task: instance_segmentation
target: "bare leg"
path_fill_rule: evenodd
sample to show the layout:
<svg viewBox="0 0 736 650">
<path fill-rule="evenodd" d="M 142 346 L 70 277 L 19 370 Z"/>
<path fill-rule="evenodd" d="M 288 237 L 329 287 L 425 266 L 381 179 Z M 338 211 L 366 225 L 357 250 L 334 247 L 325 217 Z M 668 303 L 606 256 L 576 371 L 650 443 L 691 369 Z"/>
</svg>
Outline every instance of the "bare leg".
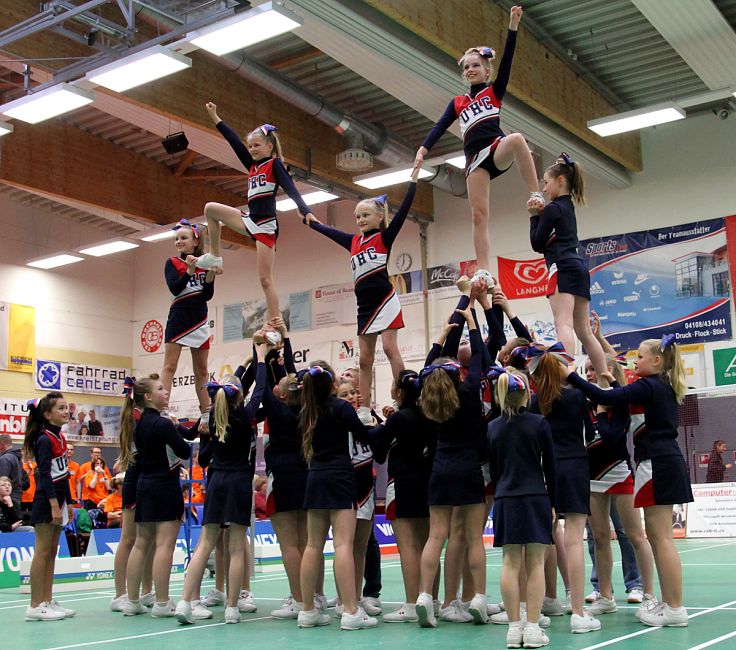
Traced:
<svg viewBox="0 0 736 650">
<path fill-rule="evenodd" d="M 464 506 L 460 506 L 465 524 L 465 537 L 468 550 L 468 561 L 476 593 L 486 594 L 486 558 L 482 535 L 482 528 L 485 517 L 485 503 Z"/>
<path fill-rule="evenodd" d="M 584 616 L 584 591 L 585 575 L 583 541 L 583 533 L 586 519 L 586 515 L 575 513 L 565 513 L 564 543 L 568 566 L 568 576 L 570 585 L 571 603 L 572 612 L 580 616 Z"/>
<path fill-rule="evenodd" d="M 275 249 L 267 246 L 261 242 L 256 241 L 256 248 L 257 256 L 256 258 L 259 278 L 266 302 L 267 314 L 269 319 L 281 316 L 278 294 L 273 279 L 273 272 L 275 261 Z"/>
<path fill-rule="evenodd" d="M 370 408 L 371 404 L 371 394 L 373 379 L 372 375 L 376 343 L 378 334 L 359 335 L 359 387 L 361 399 L 361 405 Z"/>
<path fill-rule="evenodd" d="M 527 143 L 522 134 L 518 133 L 514 133 L 508 135 L 500 141 L 493 155 L 493 161 L 497 168 L 501 170 L 507 169 L 515 159 L 524 183 L 530 193 L 539 191 L 539 182 L 533 159 Z"/>
<path fill-rule="evenodd" d="M 466 181 L 471 213 L 473 232 L 473 240 L 476 257 L 479 268 L 489 270 L 491 258 L 489 226 L 490 210 L 490 197 L 489 199 L 491 181 L 488 172 L 483 169 L 477 169 L 468 175 Z"/>
<path fill-rule="evenodd" d="M 219 536 L 220 530 L 218 524 L 208 524 L 203 526 L 197 546 L 191 559 L 186 572 L 184 587 L 182 596 L 182 600 L 189 602 L 195 599 L 199 594 L 206 564 L 215 545 Z"/>
<path fill-rule="evenodd" d="M 243 224 L 240 210 L 236 208 L 213 202 L 210 202 L 205 205 L 204 213 L 207 220 L 208 232 L 210 244 L 210 252 L 215 256 L 220 257 L 221 224 L 224 224 L 234 231 L 244 235 L 249 235 Z"/>
<path fill-rule="evenodd" d="M 443 607 L 448 607 L 451 601 L 456 600 L 459 589 L 466 555 L 465 537 L 463 530 L 463 522 L 458 506 L 452 510 L 448 542 L 444 557 L 444 596 Z"/>
<path fill-rule="evenodd" d="M 392 372 L 392 376 L 395 380 L 401 371 L 405 370 L 405 365 L 398 346 L 398 330 L 393 329 L 384 330 L 381 334 L 383 350 L 389 361 Z"/>
<path fill-rule="evenodd" d="M 682 592 L 682 573 L 681 562 L 672 538 L 672 505 L 667 505 L 644 507 L 646 533 L 651 545 L 658 574 L 663 601 L 673 608 L 678 608 L 682 606 L 683 599 Z"/>
<path fill-rule="evenodd" d="M 248 538 L 244 546 L 242 554 L 244 566 L 242 582 L 241 582 L 243 590 L 250 591 L 251 568 L 252 564 L 250 541 Z M 247 529 L 244 530 L 244 536 L 247 537 Z M 229 543 L 227 548 L 231 549 L 233 545 Z M 232 536 L 233 532 L 229 531 L 230 536 Z M 230 575 L 230 568 L 228 571 L 228 575 Z M 231 563 L 232 561 L 232 555 L 231 557 Z"/>
<path fill-rule="evenodd" d="M 612 578 L 613 559 L 611 545 L 609 515 L 611 495 L 591 492 L 590 499 L 590 505 L 591 513 L 590 520 L 595 540 L 595 561 L 599 584 L 599 591 L 602 596 L 608 599 L 613 599 Z"/>
<path fill-rule="evenodd" d="M 430 506 L 430 529 L 428 538 L 422 553 L 420 586 L 421 592 L 431 593 L 437 571 L 438 571 L 441 552 L 450 531 L 450 524 L 452 516 L 452 506 Z"/>
<path fill-rule="evenodd" d="M 208 360 L 209 349 L 196 349 L 192 348 L 191 351 L 193 368 L 193 372 L 195 377 L 195 388 L 199 404 L 200 412 L 203 413 L 210 409 L 211 403 L 205 385 L 209 381 Z"/>
<path fill-rule="evenodd" d="M 226 572 L 226 565 L 225 560 L 227 553 L 224 541 L 224 530 L 221 529 L 215 548 L 215 588 L 216 590 L 224 593 L 226 588 L 225 580 Z"/>
<path fill-rule="evenodd" d="M 121 537 L 115 553 L 114 566 L 114 571 L 116 598 L 123 596 L 126 592 L 126 580 L 128 561 L 136 539 L 135 530 L 136 525 L 134 519 L 135 511 L 131 509 L 124 509 L 122 513 L 121 530 Z"/>
<path fill-rule="evenodd" d="M 232 607 L 237 607 L 240 593 L 240 586 L 250 574 L 250 565 L 246 566 L 246 558 L 250 559 L 250 554 L 246 552 L 250 545 L 247 536 L 247 528 L 242 525 L 231 523 L 229 530 L 228 541 L 228 547 L 230 560 L 228 570 L 227 606 Z M 247 582 L 249 588 L 249 578 Z"/>
<path fill-rule="evenodd" d="M 536 624 L 539 620 L 544 593 L 544 561 L 546 550 L 546 545 L 538 544 L 525 544 L 524 564 L 526 568 L 526 593 L 527 613 L 528 621 Z"/>
<path fill-rule="evenodd" d="M 393 520 L 393 527 L 396 537 L 399 552 L 406 599 L 406 603 L 415 603 L 419 594 L 420 569 L 421 554 L 428 535 L 428 520 L 423 518 L 406 518 Z"/>
<path fill-rule="evenodd" d="M 648 540 L 644 534 L 641 523 L 640 510 L 633 507 L 633 495 L 614 495 L 615 503 L 627 536 L 631 542 L 634 549 L 644 592 L 648 594 L 654 594 L 653 574 L 654 564 L 652 549 Z"/>
<path fill-rule="evenodd" d="M 148 553 L 154 547 L 156 538 L 156 525 L 148 523 L 140 523 L 136 525 L 136 537 L 134 546 L 130 554 L 127 570 L 127 588 L 128 598 L 132 601 L 139 601 L 140 589 L 144 567 Z"/>
<path fill-rule="evenodd" d="M 563 343 L 567 352 L 571 354 L 575 354 L 576 346 L 574 332 L 574 319 L 573 319 L 575 300 L 574 296 L 570 294 L 558 292 L 549 296 L 549 302 L 552 310 L 557 339 Z"/>
<path fill-rule="evenodd" d="M 302 594 L 299 579 L 300 568 L 302 560 L 303 549 L 300 549 L 299 530 L 299 515 L 301 511 L 274 513 L 271 517 L 271 521 L 279 541 L 284 567 L 286 571 L 291 594 L 296 602 L 302 603 Z"/>
<path fill-rule="evenodd" d="M 356 521 L 353 551 L 353 557 L 355 568 L 356 601 L 360 601 L 362 596 L 362 588 L 363 578 L 365 570 L 366 554 L 368 543 L 373 525 L 373 520 L 365 520 L 357 519 Z"/>
<path fill-rule="evenodd" d="M 174 549 L 181 523 L 178 519 L 171 521 L 159 522 L 155 524 L 155 540 L 156 548 L 153 563 L 153 579 L 155 587 L 156 600 L 159 604 L 169 602 L 169 585 Z"/>
<path fill-rule="evenodd" d="M 163 365 L 161 375 L 161 381 L 165 389 L 170 393 L 173 381 L 173 376 L 175 375 L 182 349 L 181 345 L 174 343 L 165 343 Z"/>
<path fill-rule="evenodd" d="M 308 611 L 314 609 L 314 595 L 322 560 L 325 541 L 330 525 L 330 510 L 309 510 L 307 514 L 308 536 L 307 545 L 304 552 L 300 569 L 300 580 L 304 609 Z M 352 562 L 352 544 L 350 550 Z"/>
<path fill-rule="evenodd" d="M 508 617 L 510 622 L 516 622 L 520 621 L 519 573 L 521 562 L 521 546 L 517 544 L 508 544 L 503 546 L 503 563 L 500 584 L 501 593 Z"/>
<path fill-rule="evenodd" d="M 574 328 L 575 333 L 585 347 L 598 377 L 602 379 L 602 375 L 607 371 L 607 365 L 604 352 L 600 343 L 593 333 L 590 324 L 590 319 L 589 300 L 579 296 L 574 296 L 574 310 L 573 314 Z M 606 387 L 609 385 L 603 380 L 602 386 Z"/>
</svg>

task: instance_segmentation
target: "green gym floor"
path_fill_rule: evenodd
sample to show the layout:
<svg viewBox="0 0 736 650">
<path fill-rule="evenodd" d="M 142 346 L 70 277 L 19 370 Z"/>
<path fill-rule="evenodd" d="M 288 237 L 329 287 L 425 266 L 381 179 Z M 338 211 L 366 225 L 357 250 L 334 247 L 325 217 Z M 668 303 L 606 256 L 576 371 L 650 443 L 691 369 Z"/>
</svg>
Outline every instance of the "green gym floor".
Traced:
<svg viewBox="0 0 736 650">
<path fill-rule="evenodd" d="M 190 648 L 220 646 L 300 649 L 317 648 L 408 648 L 505 648 L 506 626 L 440 623 L 438 629 L 422 629 L 413 624 L 380 624 L 376 629 L 341 633 L 337 620 L 327 627 L 299 630 L 295 621 L 276 621 L 267 615 L 289 592 L 283 571 L 255 575 L 252 586 L 258 606 L 258 613 L 244 615 L 240 625 L 224 625 L 222 607 L 214 608 L 214 619 L 191 626 L 179 626 L 175 619 L 153 619 L 149 616 L 126 617 L 109 612 L 108 605 L 112 592 L 108 590 L 88 591 L 59 594 L 59 601 L 77 610 L 77 617 L 59 622 L 24 622 L 24 611 L 29 599 L 15 589 L 0 590 L 0 626 L 3 648 L 26 649 L 105 648 Z M 548 633 L 552 648 L 582 650 L 605 648 L 624 650 L 643 648 L 697 650 L 708 648 L 723 650 L 736 648 L 736 539 L 676 540 L 682 558 L 685 600 L 691 620 L 688 628 L 646 628 L 634 620 L 634 606 L 626 605 L 619 561 L 614 568 L 614 587 L 619 597 L 619 613 L 600 617 L 604 627 L 601 631 L 580 635 L 569 634 L 569 617 L 554 617 Z M 398 557 L 383 558 L 383 611 L 393 610 L 404 599 Z M 500 550 L 488 551 L 488 592 L 490 601 L 499 600 Z M 333 593 L 332 574 L 328 570 L 326 578 L 327 594 Z M 172 584 L 172 599 L 181 594 L 181 581 Z M 211 581 L 205 581 L 204 592 L 211 587 Z"/>
</svg>

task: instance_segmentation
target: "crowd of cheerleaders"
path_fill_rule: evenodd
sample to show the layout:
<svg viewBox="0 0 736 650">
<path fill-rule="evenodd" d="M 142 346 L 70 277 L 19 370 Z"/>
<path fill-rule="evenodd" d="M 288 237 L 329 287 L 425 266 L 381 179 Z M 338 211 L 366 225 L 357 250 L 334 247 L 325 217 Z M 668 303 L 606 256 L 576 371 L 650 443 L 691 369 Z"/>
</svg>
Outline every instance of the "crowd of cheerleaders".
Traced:
<svg viewBox="0 0 736 650">
<path fill-rule="evenodd" d="M 643 596 L 635 617 L 649 626 L 686 626 L 680 562 L 671 537 L 672 504 L 692 501 L 685 463 L 677 443 L 677 407 L 685 391 L 683 364 L 673 336 L 643 341 L 638 350 L 637 381 L 627 385 L 612 349 L 589 319 L 590 280 L 578 243 L 574 204 L 584 202 L 582 173 L 566 153 L 544 172 L 545 205 L 523 137 L 500 131 L 499 112 L 511 65 L 522 8 L 513 7 L 504 52 L 494 82 L 490 47 L 470 48 L 459 61 L 471 92 L 454 98 L 417 153 L 414 171 L 405 199 L 389 224 L 386 196 L 360 201 L 354 210 L 359 234 L 344 233 L 320 223 L 301 199 L 284 166 L 275 126 L 265 124 L 248 134 L 245 144 L 219 117 L 212 102 L 205 108 L 249 172 L 248 213 L 212 202 L 205 206 L 211 249 L 204 253 L 204 229 L 182 220 L 176 229 L 177 256 L 166 261 L 165 275 L 172 296 L 162 374 L 128 381 L 121 425 L 120 470 L 125 471 L 123 533 L 115 558 L 116 595 L 110 608 L 130 616 L 146 612 L 188 623 L 213 616 L 205 604 L 225 603 L 225 622 L 234 623 L 256 607 L 248 586 L 246 528 L 250 524 L 256 420 L 267 422 L 268 503 L 292 594 L 272 616 L 296 619 L 300 628 L 330 624 L 323 592 L 323 548 L 330 525 L 333 532 L 335 578 L 340 600 L 335 608 L 343 630 L 376 626 L 377 600 L 361 598 L 360 588 L 374 507 L 372 463 L 388 461 L 387 517 L 393 522 L 405 585 L 405 603 L 382 620 L 432 627 L 440 620 L 508 623 L 507 647 L 546 646 L 548 617 L 570 611 L 572 633 L 600 630 L 595 614 L 614 612 L 608 515 L 612 495 L 631 538 L 642 578 Z M 460 281 L 460 304 L 443 326 L 420 373 L 404 369 L 395 338 L 403 323 L 399 302 L 388 278 L 386 260 L 410 208 L 424 155 L 454 120 L 459 119 L 464 142 L 478 273 Z M 350 251 L 358 308 L 360 372 L 350 385 L 342 384 L 328 364 L 319 361 L 296 373 L 272 275 L 277 235 L 275 195 L 280 186 L 293 198 L 308 225 Z M 506 342 L 502 327 L 505 297 L 489 273 L 488 202 L 490 182 L 516 161 L 529 191 L 531 248 L 544 254 L 549 273 L 550 302 L 560 343 L 547 347 L 533 343 L 520 321 L 511 320 L 518 337 Z M 68 472 L 62 427 L 68 417 L 68 405 L 59 392 L 32 402 L 24 447 L 38 462 L 38 486 L 31 513 L 37 536 L 26 620 L 58 620 L 75 614 L 52 598 L 55 546 L 67 513 Z M 258 271 L 267 304 L 267 324 L 254 338 L 253 362 L 217 382 L 207 382 L 207 304 L 223 266 L 219 248 L 222 223 L 255 239 Z M 199 461 L 208 471 L 202 534 L 186 575 L 182 600 L 177 605 L 168 598 L 172 554 L 184 508 L 177 466 L 200 433 Z M 202 418 L 189 429 L 165 416 L 173 375 L 183 346 L 191 349 Z M 382 423 L 371 407 L 371 368 L 378 334 L 393 369 L 395 408 Z M 501 590 L 505 612 L 486 601 L 486 556 L 481 533 L 493 501 L 494 545 L 504 548 Z M 600 596 L 584 610 L 583 528 L 589 517 L 593 527 Z M 199 598 L 206 561 L 217 546 L 228 589 Z M 576 333 L 590 354 L 586 381 L 569 368 Z M 444 603 L 438 601 L 440 554 L 447 539 Z M 481 340 L 474 305 L 482 306 L 489 324 L 489 339 Z M 555 595 L 557 564 L 569 591 L 565 607 Z M 654 596 L 654 566 L 660 582 L 660 600 Z M 645 537 L 636 508 L 644 508 Z M 633 469 L 626 442 L 633 436 Z M 463 325 L 469 329 L 469 341 L 460 342 Z"/>
</svg>

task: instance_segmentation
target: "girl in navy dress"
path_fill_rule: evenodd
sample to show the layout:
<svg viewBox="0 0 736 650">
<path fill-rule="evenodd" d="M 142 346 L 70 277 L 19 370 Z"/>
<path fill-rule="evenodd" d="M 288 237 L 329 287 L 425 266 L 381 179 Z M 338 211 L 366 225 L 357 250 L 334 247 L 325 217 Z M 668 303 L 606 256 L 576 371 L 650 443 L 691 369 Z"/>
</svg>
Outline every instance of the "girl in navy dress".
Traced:
<svg viewBox="0 0 736 650">
<path fill-rule="evenodd" d="M 246 531 L 251 522 L 253 472 L 251 454 L 257 434 L 252 424 L 267 385 L 264 361 L 268 349 L 265 343 L 256 346 L 258 363 L 255 388 L 247 405 L 243 407 L 243 394 L 239 379 L 234 376 L 225 376 L 221 382 L 208 382 L 208 389 L 214 401 L 214 416 L 210 422 L 212 457 L 209 468 L 201 535 L 187 570 L 182 597 L 176 607 L 176 616 L 181 624 L 193 624 L 195 620 L 191 604 L 193 597 L 199 593 L 206 564 L 217 542 L 222 528 L 229 528 L 228 543 L 229 559 L 225 623 L 239 623 L 241 618 L 238 608 L 238 601 L 244 574 L 244 547 L 246 543 Z"/>
<path fill-rule="evenodd" d="M 210 235 L 210 251 L 199 259 L 199 266 L 220 271 L 224 265 L 220 254 L 221 223 L 243 235 L 251 237 L 255 241 L 257 272 L 264 293 L 268 320 L 280 315 L 279 300 L 273 278 L 273 271 L 275 260 L 275 248 L 279 230 L 276 214 L 275 199 L 278 190 L 281 186 L 295 203 L 303 217 L 310 219 L 314 217 L 300 195 L 285 166 L 276 126 L 264 124 L 250 132 L 244 144 L 236 132 L 219 118 L 216 104 L 208 101 L 206 109 L 214 124 L 230 145 L 248 173 L 248 212 L 211 201 L 204 206 Z M 271 343 L 277 343 L 280 339 L 273 334 L 268 336 Z"/>
<path fill-rule="evenodd" d="M 520 133 L 505 135 L 500 126 L 500 112 L 510 73 L 519 23 L 523 12 L 521 6 L 513 6 L 511 10 L 508 33 L 504 50 L 495 80 L 489 85 L 495 53 L 490 47 L 481 46 L 468 49 L 458 63 L 463 67 L 463 80 L 470 85 L 469 93 L 453 98 L 441 118 L 426 137 L 415 158 L 415 168 L 419 170 L 424 162 L 424 157 L 455 120 L 460 120 L 460 132 L 463 139 L 466 164 L 467 191 L 471 209 L 474 247 L 479 268 L 474 277 L 482 277 L 491 285 L 490 265 L 491 259 L 489 225 L 489 197 L 492 180 L 505 172 L 516 160 L 524 183 L 533 197 L 542 195 L 538 192 L 538 181 L 528 144 Z"/>
<path fill-rule="evenodd" d="M 530 236 L 532 249 L 544 255 L 548 271 L 548 297 L 552 310 L 557 337 L 572 354 L 575 349 L 575 334 L 579 338 L 589 355 L 599 377 L 606 372 L 605 356 L 602 348 L 592 331 L 590 323 L 590 278 L 586 262 L 581 252 L 577 232 L 577 225 L 573 201 L 579 205 L 585 204 L 583 175 L 578 165 L 564 151 L 554 164 L 547 168 L 544 174 L 544 191 L 551 202 L 545 206 L 542 198 L 532 197 L 527 204 L 530 214 Z"/>
<path fill-rule="evenodd" d="M 503 566 L 501 578 L 501 590 L 509 621 L 507 648 L 537 648 L 548 644 L 549 640 L 539 626 L 539 622 L 545 587 L 544 563 L 546 550 L 552 543 L 552 527 L 554 512 L 555 464 L 552 432 L 544 416 L 528 412 L 529 394 L 528 379 L 519 371 L 507 372 L 499 368 L 497 372 L 496 392 L 502 414 L 488 425 L 487 440 L 491 474 L 495 488 L 494 499 L 494 546 L 503 547 Z M 526 623 L 521 621 L 519 580 L 522 562 L 526 572 Z"/>
<path fill-rule="evenodd" d="M 388 207 L 385 195 L 362 201 L 356 205 L 355 214 L 360 234 L 353 235 L 311 220 L 310 227 L 325 235 L 350 252 L 353 277 L 358 308 L 357 318 L 360 353 L 360 367 L 359 382 L 362 406 L 359 412 L 361 419 L 367 423 L 371 418 L 370 409 L 373 365 L 377 338 L 380 333 L 384 351 L 390 363 L 394 380 L 405 367 L 399 351 L 397 339 L 398 330 L 404 326 L 400 302 L 393 286 L 389 280 L 387 266 L 392 246 L 404 223 L 412 204 L 416 190 L 416 179 L 420 168 L 415 168 L 405 198 L 393 219 L 388 224 Z"/>
<path fill-rule="evenodd" d="M 303 402 L 299 420 L 304 458 L 309 465 L 304 505 L 308 512 L 308 539 L 301 566 L 301 588 L 304 608 L 298 615 L 298 627 L 311 627 L 330 624 L 330 617 L 315 607 L 314 596 L 321 568 L 325 540 L 331 525 L 333 533 L 334 554 L 333 567 L 344 609 L 341 619 L 341 630 L 356 630 L 377 625 L 377 619 L 367 616 L 357 602 L 353 553 L 356 519 L 356 492 L 355 475 L 349 454 L 349 438 L 351 434 L 359 440 L 368 440 L 368 430 L 359 419 L 353 407 L 348 403 L 335 397 L 334 372 L 325 364 L 312 366 L 304 375 L 302 384 Z"/>
<path fill-rule="evenodd" d="M 166 326 L 164 358 L 161 380 L 167 392 L 171 391 L 172 381 L 177 369 L 183 346 L 190 347 L 196 389 L 202 420 L 206 422 L 210 405 L 205 385 L 208 379 L 209 325 L 207 302 L 212 298 L 214 291 L 214 272 L 205 270 L 197 265 L 197 256 L 202 254 L 204 234 L 199 226 L 182 219 L 175 228 L 176 234 L 175 244 L 178 255 L 167 260 L 165 266 L 165 277 L 172 299 Z"/>
<path fill-rule="evenodd" d="M 68 522 L 69 482 L 68 457 L 65 437 L 60 428 L 70 420 L 68 404 L 60 392 L 50 392 L 42 398 L 28 401 L 28 416 L 23 447 L 25 457 L 36 460 L 36 488 L 31 511 L 31 523 L 35 528 L 35 550 L 30 569 L 31 603 L 26 609 L 25 621 L 51 621 L 75 616 L 75 611 L 61 606 L 53 597 L 52 592 L 56 553 L 62 527 Z"/>
<path fill-rule="evenodd" d="M 647 339 L 640 344 L 637 355 L 636 373 L 640 378 L 631 384 L 610 390 L 603 390 L 587 382 L 573 372 L 567 379 L 596 403 L 608 406 L 638 404 L 644 407 L 644 426 L 639 428 L 634 434 L 635 487 L 634 506 L 644 508 L 646 534 L 652 548 L 661 590 L 661 604 L 638 614 L 638 618 L 647 625 L 682 627 L 689 625 L 687 611 L 683 606 L 681 563 L 672 539 L 672 505 L 694 501 L 686 464 L 677 441 L 678 429 L 678 404 L 682 403 L 687 389 L 684 366 L 674 334 L 669 334 L 660 339 Z"/>
</svg>

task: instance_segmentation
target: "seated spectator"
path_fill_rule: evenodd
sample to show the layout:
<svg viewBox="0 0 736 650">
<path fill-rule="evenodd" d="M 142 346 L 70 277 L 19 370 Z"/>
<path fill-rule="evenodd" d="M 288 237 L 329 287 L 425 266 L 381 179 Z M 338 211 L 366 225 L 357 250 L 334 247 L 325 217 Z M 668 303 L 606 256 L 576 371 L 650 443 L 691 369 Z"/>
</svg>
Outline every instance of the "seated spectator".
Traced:
<svg viewBox="0 0 736 650">
<path fill-rule="evenodd" d="M 115 476 L 110 483 L 112 491 L 103 501 L 98 504 L 98 507 L 104 511 L 106 515 L 108 528 L 116 528 L 121 526 L 122 514 L 122 492 L 123 478 L 120 476 Z"/>
<path fill-rule="evenodd" d="M 108 495 L 110 488 L 110 480 L 106 472 L 106 465 L 104 459 L 98 457 L 93 463 L 90 470 L 83 477 L 83 507 L 88 510 L 96 508 L 98 503 Z"/>
<path fill-rule="evenodd" d="M 0 533 L 21 532 L 32 532 L 34 527 L 22 525 L 22 520 L 19 513 L 15 507 L 11 495 L 13 486 L 11 480 L 3 475 L 0 479 Z"/>
<path fill-rule="evenodd" d="M 256 518 L 260 520 L 268 518 L 267 511 L 267 477 L 256 477 L 254 481 L 254 505 Z"/>
</svg>

